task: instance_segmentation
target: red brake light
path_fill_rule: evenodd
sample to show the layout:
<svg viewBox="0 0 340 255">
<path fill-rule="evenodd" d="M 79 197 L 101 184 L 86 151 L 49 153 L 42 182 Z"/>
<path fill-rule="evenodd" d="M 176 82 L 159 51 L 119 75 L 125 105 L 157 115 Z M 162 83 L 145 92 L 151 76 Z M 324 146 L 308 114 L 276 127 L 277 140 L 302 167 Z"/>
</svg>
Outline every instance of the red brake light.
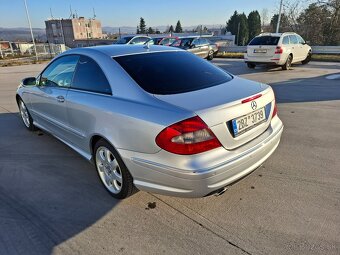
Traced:
<svg viewBox="0 0 340 255">
<path fill-rule="evenodd" d="M 277 46 L 275 52 L 275 54 L 282 54 L 283 52 L 283 48 L 281 46 Z"/>
<path fill-rule="evenodd" d="M 199 153 L 207 151 L 216 148 L 221 147 L 220 143 L 216 137 L 207 125 L 197 116 L 179 122 L 172 125 L 164 129 L 157 135 L 156 140 L 156 144 L 163 149 L 172 153 L 183 155 L 190 155 Z"/>
<path fill-rule="evenodd" d="M 253 96 L 245 99 L 241 101 L 242 104 L 245 103 L 252 101 L 262 96 L 262 94 L 258 94 L 258 95 Z"/>
<path fill-rule="evenodd" d="M 272 116 L 273 117 L 277 115 L 277 106 L 275 100 L 274 102 L 274 107 L 273 111 Z"/>
</svg>

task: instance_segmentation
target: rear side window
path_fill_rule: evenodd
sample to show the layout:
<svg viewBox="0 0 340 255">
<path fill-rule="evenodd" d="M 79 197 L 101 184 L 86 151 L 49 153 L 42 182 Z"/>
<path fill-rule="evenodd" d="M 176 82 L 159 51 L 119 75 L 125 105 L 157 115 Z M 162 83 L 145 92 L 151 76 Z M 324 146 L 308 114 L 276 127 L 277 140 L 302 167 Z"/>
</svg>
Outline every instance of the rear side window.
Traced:
<svg viewBox="0 0 340 255">
<path fill-rule="evenodd" d="M 286 45 L 290 44 L 289 37 L 288 36 L 284 36 L 282 42 L 282 44 Z"/>
<path fill-rule="evenodd" d="M 251 45 L 277 45 L 279 41 L 280 37 L 274 36 L 260 36 L 252 39 L 252 41 L 248 44 Z"/>
<path fill-rule="evenodd" d="M 221 84 L 231 80 L 232 76 L 205 60 L 195 56 L 194 54 L 184 51 L 178 52 L 163 52 L 140 54 L 117 57 L 114 58 L 123 68 L 136 82 L 141 88 L 150 93 L 154 94 L 165 95 L 189 92 L 206 88 Z"/>
<path fill-rule="evenodd" d="M 298 44 L 298 40 L 296 36 L 295 35 L 291 35 L 289 36 L 290 40 L 290 43 L 293 44 Z"/>
<path fill-rule="evenodd" d="M 109 84 L 103 72 L 96 62 L 90 58 L 85 56 L 81 56 L 79 60 L 71 87 L 75 89 L 83 90 L 87 91 L 107 94 L 111 94 L 111 89 Z"/>
</svg>

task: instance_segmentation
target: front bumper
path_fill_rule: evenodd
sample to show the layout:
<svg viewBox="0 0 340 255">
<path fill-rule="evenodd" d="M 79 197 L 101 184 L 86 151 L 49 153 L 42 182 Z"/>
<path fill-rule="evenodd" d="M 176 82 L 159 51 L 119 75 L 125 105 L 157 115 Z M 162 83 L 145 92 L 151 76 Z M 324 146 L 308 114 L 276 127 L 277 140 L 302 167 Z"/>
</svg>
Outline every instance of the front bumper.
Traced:
<svg viewBox="0 0 340 255">
<path fill-rule="evenodd" d="M 145 191 L 167 195 L 183 197 L 202 197 L 220 189 L 240 179 L 250 173 L 262 164 L 275 150 L 279 144 L 283 128 L 283 124 L 279 118 L 275 117 L 266 131 L 258 137 L 241 148 L 230 151 L 223 148 L 219 148 L 206 153 L 199 154 L 194 157 L 183 156 L 171 154 L 171 158 L 168 152 L 162 151 L 156 154 L 144 154 L 120 150 L 119 151 L 127 167 L 130 171 L 134 179 L 134 183 L 137 188 Z M 163 163 L 168 161 L 168 164 Z"/>
</svg>

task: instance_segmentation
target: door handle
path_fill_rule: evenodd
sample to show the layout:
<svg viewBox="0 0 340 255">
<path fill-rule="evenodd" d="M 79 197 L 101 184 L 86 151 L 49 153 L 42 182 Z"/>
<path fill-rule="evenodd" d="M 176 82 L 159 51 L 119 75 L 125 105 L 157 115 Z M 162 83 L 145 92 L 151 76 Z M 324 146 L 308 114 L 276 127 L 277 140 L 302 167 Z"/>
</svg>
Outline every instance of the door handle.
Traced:
<svg viewBox="0 0 340 255">
<path fill-rule="evenodd" d="M 66 99 L 62 96 L 57 96 L 57 101 L 60 102 L 64 102 L 65 100 Z"/>
</svg>

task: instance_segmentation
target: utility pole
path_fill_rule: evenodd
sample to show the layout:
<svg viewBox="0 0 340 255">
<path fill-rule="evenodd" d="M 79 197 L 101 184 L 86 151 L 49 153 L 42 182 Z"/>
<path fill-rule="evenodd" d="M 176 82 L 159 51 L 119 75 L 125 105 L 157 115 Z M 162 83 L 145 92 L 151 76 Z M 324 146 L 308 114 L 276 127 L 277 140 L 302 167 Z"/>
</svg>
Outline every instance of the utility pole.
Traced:
<svg viewBox="0 0 340 255">
<path fill-rule="evenodd" d="M 31 35 L 34 48 L 36 59 L 37 61 L 38 59 L 38 57 L 37 53 L 36 46 L 33 34 L 31 23 L 30 19 L 27 5 L 26 0 L 22 0 L 24 1 L 24 3 L 26 11 L 26 13 L 29 25 Z"/>
<path fill-rule="evenodd" d="M 240 25 L 240 21 L 238 24 L 237 40 L 237 47 L 239 44 L 239 37 Z"/>
<path fill-rule="evenodd" d="M 282 8 L 283 4 L 283 0 L 281 0 L 280 3 L 279 13 L 278 16 L 278 20 L 276 28 L 276 33 L 279 33 L 279 29 L 281 18 Z"/>
</svg>

